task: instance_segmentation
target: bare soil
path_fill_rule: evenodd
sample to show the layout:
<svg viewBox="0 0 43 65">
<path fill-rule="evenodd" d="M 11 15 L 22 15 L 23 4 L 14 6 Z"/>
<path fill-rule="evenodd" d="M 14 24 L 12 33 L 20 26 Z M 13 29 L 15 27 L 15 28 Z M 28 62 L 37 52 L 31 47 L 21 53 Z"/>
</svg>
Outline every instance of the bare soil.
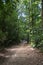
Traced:
<svg viewBox="0 0 43 65">
<path fill-rule="evenodd" d="M 10 48 L 6 48 L 2 51 L 0 51 L 0 65 L 43 65 L 43 53 L 40 52 L 40 50 L 33 48 L 29 45 L 24 45 L 26 46 L 23 45 L 19 45 L 21 46 L 13 46 Z"/>
</svg>

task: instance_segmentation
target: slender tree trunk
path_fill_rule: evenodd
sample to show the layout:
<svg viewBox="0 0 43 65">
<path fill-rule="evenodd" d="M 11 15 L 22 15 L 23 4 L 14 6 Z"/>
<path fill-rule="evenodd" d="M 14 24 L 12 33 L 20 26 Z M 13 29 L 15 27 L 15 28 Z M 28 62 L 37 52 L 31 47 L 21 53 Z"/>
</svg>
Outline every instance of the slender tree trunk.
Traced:
<svg viewBox="0 0 43 65">
<path fill-rule="evenodd" d="M 43 26 L 43 0 L 42 1 L 42 28 Z"/>
</svg>

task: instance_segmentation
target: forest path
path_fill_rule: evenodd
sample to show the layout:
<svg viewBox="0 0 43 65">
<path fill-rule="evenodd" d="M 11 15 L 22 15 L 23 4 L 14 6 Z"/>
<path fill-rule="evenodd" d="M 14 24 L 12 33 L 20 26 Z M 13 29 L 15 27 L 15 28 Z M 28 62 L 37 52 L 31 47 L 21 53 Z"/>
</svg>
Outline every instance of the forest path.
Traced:
<svg viewBox="0 0 43 65">
<path fill-rule="evenodd" d="M 10 48 L 5 48 L 4 51 L 0 52 L 0 65 L 43 65 L 43 53 L 39 53 L 41 52 L 37 49 L 32 48 L 30 45 L 27 45 L 23 46 L 25 45 L 21 45 L 19 46 L 14 47 L 16 46 L 14 46 Z"/>
</svg>

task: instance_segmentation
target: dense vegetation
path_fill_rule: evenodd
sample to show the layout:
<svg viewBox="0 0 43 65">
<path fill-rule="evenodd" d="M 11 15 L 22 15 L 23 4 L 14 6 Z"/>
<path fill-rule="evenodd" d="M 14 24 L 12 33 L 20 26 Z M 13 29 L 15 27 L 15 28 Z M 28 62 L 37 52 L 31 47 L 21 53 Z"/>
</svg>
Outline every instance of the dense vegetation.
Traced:
<svg viewBox="0 0 43 65">
<path fill-rule="evenodd" d="M 43 45 L 43 24 L 42 20 L 43 22 L 42 18 L 43 20 L 43 15 L 41 15 L 43 12 L 43 6 L 41 6 L 41 2 L 42 4 L 41 0 L 0 0 L 0 47 L 4 46 L 8 46 L 14 44 L 20 44 L 18 43 L 22 41 L 20 40 L 26 40 L 28 44 L 29 43 L 32 43 L 30 44 L 34 47 L 39 47 Z"/>
</svg>

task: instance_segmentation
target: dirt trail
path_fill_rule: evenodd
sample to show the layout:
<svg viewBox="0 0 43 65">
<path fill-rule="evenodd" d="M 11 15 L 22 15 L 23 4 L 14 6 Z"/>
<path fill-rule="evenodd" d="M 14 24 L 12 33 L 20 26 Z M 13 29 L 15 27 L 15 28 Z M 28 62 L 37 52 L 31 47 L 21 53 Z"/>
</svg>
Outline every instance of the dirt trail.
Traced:
<svg viewBox="0 0 43 65">
<path fill-rule="evenodd" d="M 13 47 L 9 48 L 5 48 L 5 50 L 1 52 L 0 53 L 0 65 L 43 65 L 43 53 L 39 53 L 41 52 L 37 49 L 32 48 L 30 45 L 26 46 L 28 45 L 24 46 L 20 45 L 22 46 Z"/>
</svg>

